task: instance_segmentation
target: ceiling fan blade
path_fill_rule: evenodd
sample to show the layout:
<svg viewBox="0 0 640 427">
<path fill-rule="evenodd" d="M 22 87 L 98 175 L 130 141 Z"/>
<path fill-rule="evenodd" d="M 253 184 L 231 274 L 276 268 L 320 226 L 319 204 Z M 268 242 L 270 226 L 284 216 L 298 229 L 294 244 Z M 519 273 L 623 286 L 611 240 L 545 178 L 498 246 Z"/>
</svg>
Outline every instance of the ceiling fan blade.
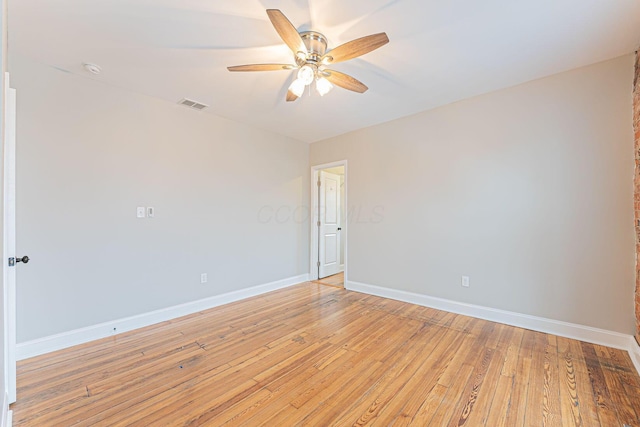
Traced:
<svg viewBox="0 0 640 427">
<path fill-rule="evenodd" d="M 229 71 L 234 72 L 242 72 L 263 71 L 267 71 L 290 70 L 296 68 L 296 66 L 288 64 L 250 64 L 246 65 L 232 66 L 227 67 Z"/>
<path fill-rule="evenodd" d="M 279 9 L 267 9 L 267 13 L 274 27 L 282 39 L 293 52 L 295 55 L 299 52 L 307 53 L 306 47 L 299 33 L 293 25 Z"/>
<path fill-rule="evenodd" d="M 323 63 L 328 64 L 336 63 L 352 59 L 361 56 L 374 50 L 390 42 L 387 36 L 384 32 L 356 39 L 339 46 L 326 53 L 322 58 Z"/>
<path fill-rule="evenodd" d="M 324 77 L 330 82 L 335 85 L 354 92 L 363 93 L 367 91 L 368 87 L 361 82 L 354 78 L 346 74 L 332 70 L 324 70 L 323 73 Z"/>
<path fill-rule="evenodd" d="M 287 91 L 286 100 L 287 102 L 291 102 L 296 100 L 297 98 L 298 100 L 298 96 L 293 93 L 293 92 L 289 90 Z"/>
</svg>

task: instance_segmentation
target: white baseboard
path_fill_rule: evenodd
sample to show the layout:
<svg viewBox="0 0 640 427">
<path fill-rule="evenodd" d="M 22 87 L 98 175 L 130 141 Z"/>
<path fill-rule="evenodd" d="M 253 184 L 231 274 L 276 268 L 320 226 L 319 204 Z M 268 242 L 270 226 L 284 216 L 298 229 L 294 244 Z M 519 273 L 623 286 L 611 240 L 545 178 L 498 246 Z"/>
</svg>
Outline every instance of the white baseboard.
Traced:
<svg viewBox="0 0 640 427">
<path fill-rule="evenodd" d="M 441 298 L 399 290 L 387 288 L 351 281 L 347 281 L 345 285 L 346 289 L 424 306 L 491 321 L 574 339 L 624 350 L 628 351 L 637 371 L 640 375 L 640 349 L 632 336 L 612 331 L 519 313 L 453 301 Z"/>
<path fill-rule="evenodd" d="M 17 344 L 16 349 L 16 360 L 21 360 L 80 344 L 140 328 L 212 308 L 297 284 L 308 280 L 308 273 L 297 276 L 223 294 L 134 316 L 107 322 L 58 334 Z"/>
<path fill-rule="evenodd" d="M 2 407 L 2 412 L 0 416 L 0 427 L 12 427 L 12 412 L 9 408 L 9 401 L 8 394 L 6 391 L 3 396 Z"/>
<path fill-rule="evenodd" d="M 636 341 L 634 337 L 631 337 L 629 345 L 629 349 L 628 351 L 631 359 L 635 366 L 639 374 L 640 372 L 640 346 Z"/>
</svg>

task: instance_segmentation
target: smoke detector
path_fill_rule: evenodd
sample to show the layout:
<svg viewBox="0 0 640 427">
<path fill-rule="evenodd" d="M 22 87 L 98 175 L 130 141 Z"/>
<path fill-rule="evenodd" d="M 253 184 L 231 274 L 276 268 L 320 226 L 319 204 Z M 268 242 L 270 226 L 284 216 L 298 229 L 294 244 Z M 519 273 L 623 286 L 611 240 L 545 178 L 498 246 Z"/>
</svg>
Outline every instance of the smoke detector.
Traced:
<svg viewBox="0 0 640 427">
<path fill-rule="evenodd" d="M 83 63 L 83 67 L 86 71 L 95 75 L 99 75 L 101 72 L 101 67 L 98 66 L 98 65 L 90 63 Z"/>
</svg>

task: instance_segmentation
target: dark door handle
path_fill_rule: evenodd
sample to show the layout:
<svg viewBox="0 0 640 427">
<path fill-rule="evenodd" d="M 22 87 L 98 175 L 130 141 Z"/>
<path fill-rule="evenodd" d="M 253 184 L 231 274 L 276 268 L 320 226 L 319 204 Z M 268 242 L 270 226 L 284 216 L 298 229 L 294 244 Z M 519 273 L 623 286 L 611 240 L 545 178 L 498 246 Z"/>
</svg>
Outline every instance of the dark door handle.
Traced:
<svg viewBox="0 0 640 427">
<path fill-rule="evenodd" d="M 339 227 L 338 229 L 337 227 L 337 231 L 341 231 L 343 229 Z"/>
<path fill-rule="evenodd" d="M 29 262 L 29 257 L 25 255 L 26 256 L 20 257 L 22 258 L 18 257 L 16 258 L 16 262 L 21 262 L 25 263 L 25 264 Z"/>
</svg>

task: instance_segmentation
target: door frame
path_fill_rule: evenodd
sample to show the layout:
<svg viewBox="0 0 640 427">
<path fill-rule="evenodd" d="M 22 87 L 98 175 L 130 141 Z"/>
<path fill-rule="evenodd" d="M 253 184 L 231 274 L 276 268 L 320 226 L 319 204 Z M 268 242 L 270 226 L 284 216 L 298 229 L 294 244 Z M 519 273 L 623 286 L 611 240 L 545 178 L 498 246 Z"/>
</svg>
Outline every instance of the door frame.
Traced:
<svg viewBox="0 0 640 427">
<path fill-rule="evenodd" d="M 318 263 L 317 261 L 319 274 L 322 273 L 322 278 L 334 275 L 343 272 L 344 268 L 342 247 L 343 243 L 341 228 L 343 224 L 342 212 L 345 208 L 342 204 L 342 200 L 344 193 L 342 189 L 344 181 L 344 167 L 340 165 L 341 173 L 339 174 L 327 171 L 335 169 L 323 169 L 319 170 L 319 179 L 320 185 L 318 198 L 320 209 L 316 209 L 321 219 L 317 228 L 317 235 L 319 239 L 318 250 L 319 250 Z M 331 187 L 330 180 L 335 180 L 335 190 L 336 202 L 335 209 L 330 210 L 336 214 L 335 221 L 329 222 L 329 216 L 330 199 L 328 192 Z M 336 258 L 333 263 L 327 264 L 327 252 L 331 246 L 334 246 Z M 332 233 L 335 238 L 335 245 L 330 245 L 326 238 Z"/>
<path fill-rule="evenodd" d="M 310 216 L 310 251 L 309 280 L 318 280 L 318 272 L 317 263 L 319 259 L 319 247 L 318 228 L 317 223 L 319 219 L 318 214 L 318 205 L 319 193 L 317 184 L 320 170 L 342 166 L 344 167 L 344 186 L 341 191 L 344 191 L 344 205 L 345 218 L 341 218 L 341 224 L 344 230 L 340 236 L 344 241 L 344 283 L 346 288 L 348 273 L 348 234 L 349 228 L 347 223 L 348 191 L 348 170 L 347 159 L 318 165 L 311 167 L 311 184 Z"/>
<path fill-rule="evenodd" d="M 8 398 L 8 403 L 14 403 L 16 399 L 16 266 L 8 266 L 7 261 L 9 257 L 15 257 L 16 237 L 15 233 L 16 221 L 16 192 L 15 183 L 16 175 L 16 90 L 10 87 L 10 80 L 9 73 L 5 71 L 4 80 L 4 105 L 6 109 L 3 113 L 4 117 L 4 145 L 2 154 L 3 162 L 2 168 L 3 174 L 3 238 L 2 261 L 4 313 L 4 372 Z"/>
</svg>

